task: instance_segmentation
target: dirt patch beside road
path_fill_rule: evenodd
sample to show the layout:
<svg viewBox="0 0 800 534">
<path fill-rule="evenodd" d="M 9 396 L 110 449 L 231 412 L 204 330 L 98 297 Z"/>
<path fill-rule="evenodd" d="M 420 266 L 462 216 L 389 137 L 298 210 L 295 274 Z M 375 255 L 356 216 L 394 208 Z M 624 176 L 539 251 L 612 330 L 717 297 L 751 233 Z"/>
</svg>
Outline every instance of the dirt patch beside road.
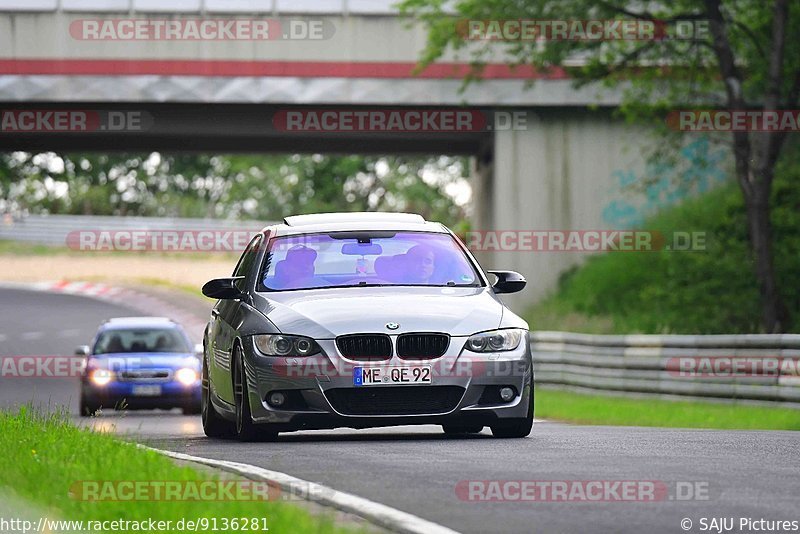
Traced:
<svg viewBox="0 0 800 534">
<path fill-rule="evenodd" d="M 236 261 L 229 258 L 214 259 L 185 257 L 164 257 L 140 255 L 100 255 L 94 256 L 54 255 L 50 256 L 40 255 L 26 256 L 22 255 L 2 254 L 0 258 L 0 281 L 27 282 L 71 280 L 102 281 L 112 283 L 169 285 L 190 291 L 195 289 L 199 295 L 199 288 L 211 278 L 230 276 Z"/>
</svg>

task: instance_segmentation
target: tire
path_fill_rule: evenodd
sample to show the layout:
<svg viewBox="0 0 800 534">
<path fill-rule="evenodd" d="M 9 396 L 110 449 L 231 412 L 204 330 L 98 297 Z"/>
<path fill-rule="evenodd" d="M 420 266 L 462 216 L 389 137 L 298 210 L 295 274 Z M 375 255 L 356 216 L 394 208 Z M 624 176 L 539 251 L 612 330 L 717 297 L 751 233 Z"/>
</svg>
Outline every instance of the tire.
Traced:
<svg viewBox="0 0 800 534">
<path fill-rule="evenodd" d="M 182 411 L 183 415 L 187 416 L 194 415 L 194 416 L 202 414 L 202 409 L 201 405 L 188 405 L 182 407 Z"/>
<path fill-rule="evenodd" d="M 203 428 L 205 435 L 212 438 L 229 438 L 234 436 L 235 430 L 234 424 L 226 420 L 219 415 L 213 405 L 210 398 L 210 384 L 207 366 L 205 359 L 203 361 L 201 380 L 202 380 L 201 408 L 201 416 Z"/>
<path fill-rule="evenodd" d="M 79 415 L 82 417 L 89 417 L 94 416 L 101 407 L 99 404 L 90 402 L 83 394 L 81 394 L 79 404 Z"/>
<path fill-rule="evenodd" d="M 245 442 L 260 441 L 269 441 L 277 438 L 277 432 L 271 431 L 267 425 L 256 425 L 252 419 L 246 373 L 240 348 L 236 347 L 233 352 L 234 370 L 233 376 L 234 396 L 236 415 L 235 433 L 237 438 L 241 441 Z"/>
<path fill-rule="evenodd" d="M 533 402 L 533 379 L 531 376 L 530 385 L 530 400 L 526 417 L 509 419 L 501 421 L 496 424 L 491 426 L 491 430 L 494 437 L 499 438 L 523 438 L 529 435 L 532 429 L 534 413 Z"/>
<path fill-rule="evenodd" d="M 476 434 L 481 432 L 483 430 L 483 426 L 475 425 L 471 425 L 446 424 L 441 426 L 445 434 L 450 435 Z"/>
</svg>

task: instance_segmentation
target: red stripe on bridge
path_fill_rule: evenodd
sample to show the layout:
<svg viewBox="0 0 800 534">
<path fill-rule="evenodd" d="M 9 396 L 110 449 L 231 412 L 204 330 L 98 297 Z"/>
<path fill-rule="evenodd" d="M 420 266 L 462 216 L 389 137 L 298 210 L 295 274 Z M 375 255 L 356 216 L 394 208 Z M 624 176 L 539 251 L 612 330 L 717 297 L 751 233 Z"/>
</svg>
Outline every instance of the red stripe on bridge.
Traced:
<svg viewBox="0 0 800 534">
<path fill-rule="evenodd" d="M 241 77 L 359 78 L 408 79 L 461 79 L 469 72 L 469 66 L 462 63 L 448 63 L 434 64 L 415 74 L 416 63 L 410 62 L 333 62 L 311 61 L 306 62 L 266 61 L 193 60 L 73 59 L 2 59 L 0 63 L 0 75 L 85 75 L 104 76 L 149 75 Z M 545 72 L 526 65 L 515 68 L 502 64 L 488 64 L 482 73 L 485 79 L 569 79 L 565 69 L 555 68 Z"/>
</svg>

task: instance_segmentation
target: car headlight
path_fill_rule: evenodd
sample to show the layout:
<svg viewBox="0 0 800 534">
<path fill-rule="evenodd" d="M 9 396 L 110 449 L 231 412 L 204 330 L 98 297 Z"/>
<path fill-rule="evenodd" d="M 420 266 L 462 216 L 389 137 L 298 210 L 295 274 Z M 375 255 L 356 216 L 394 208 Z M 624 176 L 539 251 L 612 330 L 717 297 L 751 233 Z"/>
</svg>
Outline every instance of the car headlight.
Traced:
<svg viewBox="0 0 800 534">
<path fill-rule="evenodd" d="M 309 356 L 320 352 L 320 348 L 315 341 L 307 337 L 278 334 L 272 334 L 268 335 L 257 335 L 253 336 L 256 347 L 262 354 L 269 356 Z"/>
<path fill-rule="evenodd" d="M 486 332 L 473 335 L 467 340 L 466 349 L 473 352 L 493 352 L 508 351 L 516 349 L 525 335 L 525 331 L 520 329 L 504 329 Z"/>
<path fill-rule="evenodd" d="M 194 369 L 186 368 L 182 368 L 177 370 L 175 374 L 175 379 L 179 382 L 185 386 L 190 386 L 197 382 L 198 378 L 198 374 Z"/>
<path fill-rule="evenodd" d="M 95 385 L 100 386 L 105 386 L 113 379 L 114 375 L 112 371 L 105 369 L 93 369 L 90 374 L 90 379 Z"/>
</svg>

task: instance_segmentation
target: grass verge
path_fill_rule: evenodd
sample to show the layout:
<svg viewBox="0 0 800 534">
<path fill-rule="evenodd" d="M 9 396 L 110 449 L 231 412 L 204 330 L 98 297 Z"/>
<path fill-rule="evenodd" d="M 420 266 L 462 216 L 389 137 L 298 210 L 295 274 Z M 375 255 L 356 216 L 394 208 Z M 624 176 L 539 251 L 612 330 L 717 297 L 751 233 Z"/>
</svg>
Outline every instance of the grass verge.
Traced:
<svg viewBox="0 0 800 534">
<path fill-rule="evenodd" d="M 127 251 L 123 250 L 109 251 L 76 250 L 66 246 L 52 245 L 0 239 L 0 255 L 17 256 L 65 256 L 86 257 L 90 255 L 94 257 L 149 257 L 175 259 L 183 260 L 188 258 L 194 261 L 199 260 L 226 260 L 237 261 L 240 255 L 240 251 L 210 251 L 206 252 L 194 251 L 163 251 L 149 250 Z"/>
<path fill-rule="evenodd" d="M 338 533 L 353 532 L 352 528 L 335 525 L 332 515 L 313 515 L 299 506 L 278 500 L 265 501 L 223 500 L 103 500 L 95 502 L 79 499 L 69 493 L 74 484 L 81 481 L 194 481 L 198 482 L 220 480 L 216 474 L 178 465 L 168 458 L 108 435 L 73 426 L 63 414 L 44 415 L 23 406 L 18 413 L 0 412 L 0 486 L 12 491 L 15 496 L 46 512 L 65 520 L 110 521 L 121 519 L 140 521 L 149 519 L 176 522 L 183 519 L 263 518 L 271 532 L 293 532 Z M 246 532 L 260 532 L 263 524 Z"/>
<path fill-rule="evenodd" d="M 788 408 L 766 407 L 738 404 L 726 404 L 697 401 L 676 401 L 653 399 L 646 400 L 613 396 L 577 393 L 567 391 L 538 388 L 535 393 L 536 417 L 585 424 L 635 426 L 651 426 L 681 428 L 791 430 L 800 430 L 800 410 Z"/>
</svg>

